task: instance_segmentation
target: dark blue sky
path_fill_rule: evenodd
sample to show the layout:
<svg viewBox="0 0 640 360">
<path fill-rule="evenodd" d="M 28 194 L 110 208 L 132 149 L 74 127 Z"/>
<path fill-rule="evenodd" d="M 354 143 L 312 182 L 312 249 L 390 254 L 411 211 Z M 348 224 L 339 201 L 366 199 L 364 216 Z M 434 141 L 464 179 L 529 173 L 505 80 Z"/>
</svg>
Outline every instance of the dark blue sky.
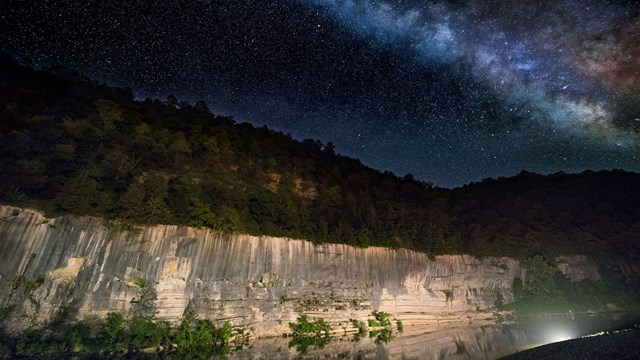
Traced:
<svg viewBox="0 0 640 360">
<path fill-rule="evenodd" d="M 444 186 L 456 186 L 488 177 L 510 176 L 524 169 L 541 173 L 609 168 L 640 169 L 640 3 L 636 1 L 525 1 L 521 0 L 423 1 L 312 0 L 256 1 L 181 1 L 35 0 L 30 2 L 9 0 L 0 4 L 1 46 L 14 54 L 31 58 L 38 65 L 64 64 L 108 84 L 131 87 L 138 97 L 164 98 L 170 94 L 187 101 L 205 100 L 213 112 L 288 132 L 300 139 L 311 138 L 334 142 L 338 151 L 376 168 L 406 174 Z"/>
</svg>

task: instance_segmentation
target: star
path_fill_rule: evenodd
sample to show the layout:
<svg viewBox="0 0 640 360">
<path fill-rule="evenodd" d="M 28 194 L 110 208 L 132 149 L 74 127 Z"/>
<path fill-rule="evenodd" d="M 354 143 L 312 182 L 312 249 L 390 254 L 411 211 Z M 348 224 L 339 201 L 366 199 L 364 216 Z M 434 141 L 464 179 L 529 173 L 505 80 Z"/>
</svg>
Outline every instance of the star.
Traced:
<svg viewBox="0 0 640 360">
<path fill-rule="evenodd" d="M 61 65 L 76 69 L 103 83 L 131 88 L 138 99 L 176 97 L 191 104 L 203 99 L 214 113 L 232 116 L 238 121 L 283 131 L 300 140 L 311 138 L 335 144 L 337 152 L 360 159 L 367 165 L 401 174 L 411 173 L 417 178 L 451 188 L 484 178 L 513 175 L 523 170 L 545 173 L 621 168 L 640 171 L 637 155 L 640 147 L 640 45 L 640 5 L 636 2 L 615 2 L 562 0 L 554 2 L 506 1 L 384 1 L 380 0 L 208 1 L 123 1 L 35 0 L 27 4 L 11 0 L 0 5 L 3 26 L 0 43 L 3 49 L 40 67 Z"/>
</svg>

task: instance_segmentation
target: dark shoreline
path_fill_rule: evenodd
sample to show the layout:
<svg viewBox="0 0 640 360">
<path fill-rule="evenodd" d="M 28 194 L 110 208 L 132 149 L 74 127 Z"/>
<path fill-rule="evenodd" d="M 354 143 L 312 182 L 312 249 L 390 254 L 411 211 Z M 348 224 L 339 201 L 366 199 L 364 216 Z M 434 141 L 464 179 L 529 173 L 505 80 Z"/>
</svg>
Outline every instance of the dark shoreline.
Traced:
<svg viewBox="0 0 640 360">
<path fill-rule="evenodd" d="M 507 360 L 559 359 L 614 359 L 618 360 L 631 359 L 640 359 L 640 330 L 630 330 L 626 331 L 606 334 L 599 336 L 594 336 L 575 339 L 549 344 L 526 350 L 501 358 Z"/>
</svg>

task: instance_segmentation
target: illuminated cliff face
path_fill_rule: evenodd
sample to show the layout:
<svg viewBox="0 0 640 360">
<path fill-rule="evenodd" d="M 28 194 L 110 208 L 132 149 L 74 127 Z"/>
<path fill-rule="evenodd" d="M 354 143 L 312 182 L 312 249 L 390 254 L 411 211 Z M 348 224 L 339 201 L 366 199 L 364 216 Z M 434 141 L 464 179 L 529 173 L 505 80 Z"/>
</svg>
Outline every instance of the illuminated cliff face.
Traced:
<svg viewBox="0 0 640 360">
<path fill-rule="evenodd" d="M 367 318 L 373 310 L 387 311 L 407 324 L 460 319 L 477 313 L 477 309 L 491 309 L 500 295 L 505 302 L 511 301 L 513 278 L 525 276 L 516 260 L 505 258 L 477 259 L 467 255 L 438 256 L 433 262 L 425 253 L 372 247 L 363 249 L 337 244 L 317 245 L 304 241 L 279 238 L 221 234 L 206 229 L 172 226 L 145 226 L 134 232 L 122 230 L 100 219 L 68 216 L 48 220 L 39 212 L 2 206 L 0 210 L 0 305 L 15 305 L 9 323 L 14 329 L 49 321 L 63 305 L 75 310 L 79 319 L 102 318 L 114 311 L 129 315 L 135 312 L 156 311 L 159 318 L 177 323 L 187 307 L 195 307 L 200 315 L 212 319 L 227 319 L 238 325 L 245 325 L 261 336 L 285 331 L 288 322 L 302 312 L 335 322 Z"/>
</svg>

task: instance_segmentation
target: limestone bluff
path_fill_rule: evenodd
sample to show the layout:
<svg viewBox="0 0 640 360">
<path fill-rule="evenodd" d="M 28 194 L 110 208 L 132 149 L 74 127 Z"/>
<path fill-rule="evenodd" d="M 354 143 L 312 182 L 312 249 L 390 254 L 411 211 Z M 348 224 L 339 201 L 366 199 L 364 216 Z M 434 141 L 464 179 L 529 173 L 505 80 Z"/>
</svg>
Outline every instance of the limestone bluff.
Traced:
<svg viewBox="0 0 640 360">
<path fill-rule="evenodd" d="M 140 300 L 144 287 L 153 293 L 151 301 L 158 318 L 177 324 L 187 308 L 195 308 L 200 316 L 215 320 L 229 320 L 235 325 L 249 328 L 257 336 L 279 335 L 288 331 L 287 323 L 303 313 L 335 323 L 368 318 L 373 310 L 387 311 L 406 325 L 444 323 L 489 316 L 480 309 L 491 311 L 499 297 L 508 303 L 514 299 L 512 285 L 515 277 L 526 278 L 526 272 L 516 260 L 507 257 L 478 259 L 468 255 L 443 255 L 430 259 L 428 255 L 403 249 L 372 247 L 364 249 L 342 244 L 314 244 L 307 241 L 261 236 L 235 235 L 183 226 L 140 226 L 134 232 L 118 228 L 99 218 L 68 216 L 49 219 L 37 211 L 0 205 L 0 305 L 14 307 L 5 325 L 14 331 L 47 323 L 64 307 L 74 307 L 76 320 L 104 319 L 109 312 L 129 314 Z M 572 279 L 599 278 L 598 268 L 582 256 L 566 257 L 560 270 Z M 17 286 L 18 281 L 34 284 L 27 291 Z"/>
</svg>

